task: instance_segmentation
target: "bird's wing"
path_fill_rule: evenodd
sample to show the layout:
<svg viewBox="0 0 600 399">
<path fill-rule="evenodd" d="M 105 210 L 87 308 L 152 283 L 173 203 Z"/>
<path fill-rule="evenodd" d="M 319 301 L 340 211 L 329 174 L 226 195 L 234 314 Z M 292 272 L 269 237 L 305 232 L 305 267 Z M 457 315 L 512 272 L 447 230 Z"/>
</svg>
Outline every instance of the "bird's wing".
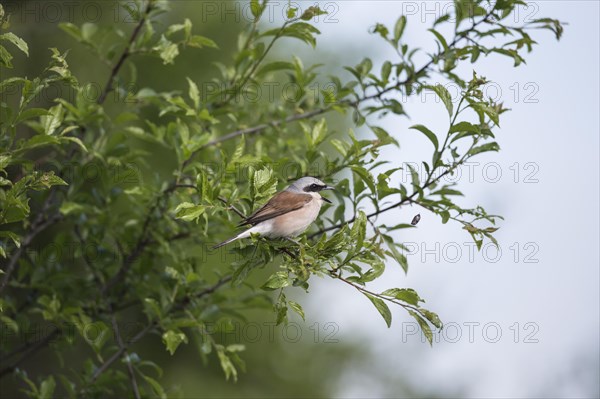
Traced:
<svg viewBox="0 0 600 399">
<path fill-rule="evenodd" d="M 240 226 L 247 224 L 255 225 L 259 223 L 287 213 L 301 208 L 314 199 L 310 194 L 292 193 L 287 191 L 283 191 L 274 196 L 263 206 L 250 216 L 240 223 Z"/>
</svg>

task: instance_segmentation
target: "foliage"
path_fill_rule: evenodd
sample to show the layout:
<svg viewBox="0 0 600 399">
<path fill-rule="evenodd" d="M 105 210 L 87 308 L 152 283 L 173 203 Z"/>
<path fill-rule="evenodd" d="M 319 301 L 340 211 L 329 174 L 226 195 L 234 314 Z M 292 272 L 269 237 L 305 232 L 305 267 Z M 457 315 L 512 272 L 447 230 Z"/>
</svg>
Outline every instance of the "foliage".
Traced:
<svg viewBox="0 0 600 399">
<path fill-rule="evenodd" d="M 430 54 L 409 45 L 402 36 L 410 21 L 403 15 L 392 28 L 377 23 L 372 33 L 388 43 L 397 54 L 376 70 L 368 57 L 347 68 L 348 76 L 330 76 L 331 83 L 315 96 L 311 85 L 323 79 L 318 65 L 306 66 L 296 55 L 274 60 L 269 57 L 276 43 L 297 40 L 316 47 L 319 32 L 312 21 L 325 12 L 313 6 L 301 13 L 291 7 L 285 22 L 277 28 L 261 22 L 267 1 L 250 1 L 253 20 L 240 34 L 239 45 L 230 63 L 217 65 L 220 75 L 208 91 L 205 84 L 187 77 L 187 90 L 160 92 L 149 86 L 134 89 L 136 73 L 123 73 L 133 57 L 156 57 L 168 66 L 184 51 L 217 51 L 219 41 L 195 34 L 190 20 L 164 27 L 158 18 L 169 10 L 167 1 L 123 2 L 123 6 L 136 23 L 132 30 L 103 29 L 95 24 L 62 23 L 59 27 L 111 68 L 100 96 L 90 96 L 92 84 L 71 74 L 66 48 L 52 48 L 48 67 L 37 78 L 13 77 L 0 81 L 0 92 L 18 84 L 19 92 L 3 96 L 0 106 L 0 232 L 3 263 L 0 287 L 1 322 L 16 333 L 21 326 L 45 320 L 56 328 L 20 347 L 3 341 L 2 376 L 18 373 L 30 397 L 51 397 L 59 390 L 69 397 L 134 394 L 168 396 L 159 381 L 160 367 L 150 359 L 141 359 L 131 346 L 156 334 L 171 355 L 193 339 L 202 355 L 219 361 L 227 378 L 236 379 L 243 368 L 242 345 L 220 343 L 204 328 L 207 322 L 243 318 L 245 310 L 258 307 L 274 308 L 277 323 L 287 323 L 290 309 L 304 319 L 302 305 L 287 299 L 286 292 L 297 286 L 306 291 L 313 276 L 344 282 L 366 296 L 390 327 L 393 304 L 408 311 L 431 343 L 432 331 L 443 327 L 438 315 L 422 307 L 423 299 L 411 288 L 392 287 L 380 293 L 366 287 L 381 276 L 390 259 L 407 272 L 406 249 L 392 237 L 399 229 L 416 228 L 411 224 L 387 224 L 376 217 L 414 203 L 438 215 L 442 223 L 457 221 L 481 248 L 484 239 L 492 240 L 498 218 L 479 206 L 464 209 L 455 199 L 462 194 L 454 184 L 443 184 L 441 178 L 480 153 L 499 151 L 494 134 L 505 108 L 483 97 L 481 87 L 488 81 L 476 73 L 464 77 L 457 68 L 486 56 L 509 56 L 518 67 L 534 44 L 530 31 L 547 28 L 559 39 L 563 31 L 559 21 L 543 18 L 514 27 L 504 23 L 520 0 L 456 0 L 451 12 L 440 17 L 430 30 L 438 50 Z M 254 237 L 215 254 L 209 247 L 232 233 L 236 223 L 294 178 L 311 174 L 329 182 L 336 181 L 335 201 L 298 245 Z M 421 122 L 410 128 L 432 143 L 431 158 L 422 162 L 423 170 L 379 159 L 382 147 L 399 147 L 400 132 L 388 132 L 375 124 L 378 117 L 390 115 L 401 119 L 409 115 L 399 99 L 416 95 L 429 90 L 439 97 L 448 114 L 448 130 L 436 133 Z M 68 348 L 86 346 L 91 352 L 76 373 L 58 368 L 52 376 L 31 376 L 20 366 L 50 344 L 58 357 Z M 3 69 L 11 68 L 15 51 L 28 55 L 28 45 L 8 30 L 0 35 L 0 62 Z M 256 87 L 275 78 L 296 88 L 292 99 L 283 95 L 271 100 L 259 97 Z M 359 138 L 352 130 L 329 129 L 325 115 L 352 115 L 354 127 L 364 127 L 372 136 Z M 51 107 L 34 107 L 36 96 L 56 83 L 67 85 L 72 95 L 55 98 Z M 126 338 L 119 328 L 126 316 L 139 322 L 139 329 Z M 154 169 L 153 159 L 156 155 L 173 161 L 167 176 Z M 258 287 L 248 277 L 260 267 L 274 272 Z M 451 81 L 461 87 L 460 101 L 456 105 L 442 83 Z M 410 185 L 389 183 L 405 166 L 412 177 Z M 28 250 L 41 241 L 46 243 L 33 259 Z M 71 256 L 62 256 L 59 250 L 73 244 Z M 0 10 L 4 30 L 8 29 L 8 17 Z M 65 334 L 67 326 L 73 326 L 75 334 Z M 51 242 L 39 240 L 51 232 Z M 225 267 L 211 267 L 225 259 Z"/>
</svg>

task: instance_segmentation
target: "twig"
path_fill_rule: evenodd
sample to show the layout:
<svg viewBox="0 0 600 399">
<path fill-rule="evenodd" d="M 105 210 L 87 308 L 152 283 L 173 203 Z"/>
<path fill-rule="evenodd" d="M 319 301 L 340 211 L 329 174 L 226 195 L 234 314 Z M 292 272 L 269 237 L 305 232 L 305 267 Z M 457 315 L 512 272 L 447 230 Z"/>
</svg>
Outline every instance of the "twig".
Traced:
<svg viewBox="0 0 600 399">
<path fill-rule="evenodd" d="M 340 273 L 336 273 L 329 273 L 334 278 L 344 282 L 349 285 L 361 292 L 378 298 L 392 303 L 400 306 L 406 309 L 420 313 L 420 308 L 404 303 L 397 301 L 392 298 L 386 297 L 368 290 L 362 286 L 357 284 L 342 277 Z"/>
<path fill-rule="evenodd" d="M 97 101 L 98 104 L 102 104 L 106 101 L 107 96 L 113 89 L 113 84 L 114 80 L 119 72 L 125 61 L 131 54 L 131 48 L 147 18 L 152 8 L 151 1 L 152 0 L 148 0 L 147 5 L 145 10 L 133 31 L 127 44 L 120 57 L 117 62 L 112 69 L 108 80 L 102 92 Z"/>
<path fill-rule="evenodd" d="M 54 329 L 54 330 L 38 341 L 34 340 L 27 343 L 22 347 L 25 351 L 21 357 L 9 366 L 5 367 L 4 369 L 0 370 L 0 378 L 13 372 L 19 364 L 31 355 L 47 345 L 53 338 L 62 331 L 59 329 Z M 14 352 L 8 356 L 5 358 L 9 358 L 13 356 Z"/>
<path fill-rule="evenodd" d="M 243 219 L 247 219 L 246 218 L 245 214 L 234 206 L 232 205 L 228 205 L 228 209 L 233 211 L 239 216 Z M 227 201 L 226 199 L 222 197 L 218 197 L 219 200 L 226 205 L 227 205 Z"/>
<path fill-rule="evenodd" d="M 102 374 L 116 361 L 124 354 L 128 347 L 140 340 L 142 338 L 156 326 L 155 322 L 151 322 L 135 336 L 121 347 L 106 361 L 97 369 L 96 369 L 91 378 L 92 385 L 98 378 Z"/>
<path fill-rule="evenodd" d="M 404 204 L 411 201 L 420 192 L 415 190 L 411 195 L 404 198 L 398 202 L 384 208 L 382 208 L 367 215 L 366 216 L 367 219 L 377 216 L 392 209 L 399 207 Z M 329 231 L 338 229 L 348 224 L 352 223 L 356 220 L 356 216 L 354 216 L 348 220 L 339 223 L 322 229 L 308 236 L 309 240 L 324 233 Z M 439 175 L 439 176 L 423 185 L 420 190 L 423 190 L 441 179 L 441 178 L 450 173 L 457 167 L 464 162 L 464 156 L 463 159 Z"/>
<path fill-rule="evenodd" d="M 233 277 L 232 275 L 228 275 L 219 279 L 215 284 L 191 296 L 185 296 L 178 305 L 174 306 L 172 310 L 182 310 L 186 308 L 190 304 L 193 299 L 199 299 L 214 292 L 221 287 L 231 281 Z"/>
<path fill-rule="evenodd" d="M 210 141 L 194 151 L 186 161 L 184 161 L 182 169 L 184 169 L 194 158 L 200 151 L 207 148 L 240 136 L 253 134 L 262 132 L 268 128 L 272 127 L 274 128 L 284 124 L 306 119 L 326 113 L 332 110 L 333 106 L 330 106 L 299 114 L 293 115 L 284 119 L 258 125 L 250 128 L 240 129 L 219 137 Z"/>
<path fill-rule="evenodd" d="M 249 128 L 241 129 L 234 131 L 210 141 L 193 152 L 187 160 L 183 162 L 182 170 L 187 166 L 200 151 L 207 148 L 240 136 L 259 133 L 271 127 L 277 127 L 283 124 L 306 119 L 332 111 L 335 106 L 344 106 L 355 107 L 364 102 L 378 98 L 390 92 L 410 83 L 415 77 L 425 72 L 434 64 L 436 59 L 443 56 L 447 50 L 434 57 L 408 78 L 382 90 L 370 95 L 365 95 L 352 101 L 346 100 L 324 107 L 303 113 L 294 115 L 281 120 L 266 123 Z M 484 18 L 473 24 L 471 28 L 461 35 L 457 35 L 452 42 L 448 45 L 448 49 L 452 48 L 461 40 L 468 37 L 467 34 L 475 28 L 481 23 L 488 20 L 492 13 L 491 10 Z"/>
<path fill-rule="evenodd" d="M 140 399 L 141 398 L 136 378 L 134 370 L 132 365 L 130 359 L 125 360 L 133 392 L 136 399 Z M 127 355 L 126 347 L 123 341 L 121 336 L 116 318 L 113 313 L 111 318 L 112 322 L 113 329 L 119 348 L 123 350 L 123 354 Z"/>
<path fill-rule="evenodd" d="M 109 369 L 112 364 L 125 354 L 127 349 L 142 338 L 155 327 L 157 326 L 157 322 L 151 322 L 130 340 L 126 343 L 123 342 L 122 346 L 120 345 L 119 349 L 94 372 L 89 383 L 93 384 L 103 373 Z M 214 285 L 213 285 L 201 291 L 192 297 L 185 297 L 180 304 L 173 309 L 177 310 L 185 309 L 192 299 L 199 299 L 214 292 L 232 279 L 231 275 L 220 278 Z"/>
<path fill-rule="evenodd" d="M 36 221 L 34 221 L 32 229 L 21 241 L 20 245 L 13 254 L 4 270 L 4 274 L 2 279 L 0 282 L 0 294 L 7 286 L 12 274 L 16 269 L 18 262 L 25 250 L 31 243 L 36 236 L 46 229 L 62 219 L 62 215 L 57 214 L 45 220 L 44 219 L 44 214 L 52 201 L 47 199 Z M 50 194 L 48 198 L 52 197 L 54 195 Z"/>
</svg>

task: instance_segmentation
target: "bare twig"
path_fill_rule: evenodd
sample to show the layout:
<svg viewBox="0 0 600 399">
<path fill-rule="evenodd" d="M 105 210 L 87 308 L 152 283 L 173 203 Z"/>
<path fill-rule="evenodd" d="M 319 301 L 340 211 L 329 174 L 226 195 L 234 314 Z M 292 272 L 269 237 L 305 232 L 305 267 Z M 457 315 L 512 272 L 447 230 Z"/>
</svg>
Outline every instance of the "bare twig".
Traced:
<svg viewBox="0 0 600 399">
<path fill-rule="evenodd" d="M 126 46 L 115 65 L 113 66 L 106 84 L 102 92 L 97 101 L 98 104 L 102 104 L 106 101 L 107 96 L 113 89 L 113 85 L 114 81 L 125 61 L 131 54 L 131 47 L 138 36 L 152 8 L 152 2 L 148 0 L 145 10 L 133 31 Z"/>
<path fill-rule="evenodd" d="M 334 273 L 330 273 L 330 276 L 343 282 L 351 286 L 362 293 L 366 294 L 400 306 L 408 310 L 414 311 L 420 313 L 420 309 L 419 308 L 396 300 L 392 298 L 386 297 L 377 293 L 375 293 L 358 284 L 346 279 L 346 278 L 342 277 L 340 273 L 336 271 L 332 272 Z"/>
<path fill-rule="evenodd" d="M 18 262 L 26 249 L 31 243 L 36 236 L 63 218 L 61 214 L 56 214 L 44 220 L 45 213 L 50 206 L 52 199 L 49 197 L 53 197 L 52 192 L 45 202 L 42 210 L 32 225 L 33 227 L 25 237 L 21 240 L 20 247 L 18 247 L 10 258 L 8 263 L 4 271 L 3 277 L 0 283 L 0 294 L 6 288 L 13 272 L 16 270 Z"/>
<path fill-rule="evenodd" d="M 228 209 L 231 210 L 243 219 L 246 219 L 246 215 L 241 211 L 234 206 L 232 205 L 228 205 Z M 219 200 L 226 205 L 228 203 L 226 199 L 222 197 L 218 197 Z"/>
<path fill-rule="evenodd" d="M 11 373 L 16 369 L 19 364 L 25 360 L 32 354 L 36 352 L 46 346 L 56 336 L 62 331 L 58 329 L 54 329 L 48 334 L 39 340 L 33 340 L 27 343 L 22 347 L 20 348 L 23 353 L 21 357 L 10 365 L 0 370 L 0 378 L 1 378 Z M 12 357 L 15 352 L 5 357 L 6 359 Z"/>
<path fill-rule="evenodd" d="M 143 329 L 126 343 L 122 346 L 92 374 L 91 381 L 92 384 L 116 361 L 125 353 L 128 347 L 140 340 L 156 326 L 156 322 L 151 322 Z"/>
<path fill-rule="evenodd" d="M 127 368 L 129 377 L 133 392 L 136 399 L 140 399 L 141 398 L 134 370 L 129 358 L 125 361 Z M 112 324 L 113 329 L 117 343 L 120 349 L 124 350 L 123 354 L 127 356 L 126 346 L 123 341 L 121 336 L 116 318 L 113 313 L 111 318 Z"/>
</svg>

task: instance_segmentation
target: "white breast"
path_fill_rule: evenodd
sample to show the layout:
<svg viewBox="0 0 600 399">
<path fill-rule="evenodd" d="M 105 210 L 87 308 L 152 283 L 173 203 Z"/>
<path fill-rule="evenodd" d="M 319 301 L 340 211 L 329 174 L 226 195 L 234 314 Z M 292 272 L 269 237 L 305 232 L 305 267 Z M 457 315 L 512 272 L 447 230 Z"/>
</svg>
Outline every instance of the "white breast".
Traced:
<svg viewBox="0 0 600 399">
<path fill-rule="evenodd" d="M 299 209 L 277 217 L 273 221 L 271 227 L 271 231 L 268 235 L 273 238 L 278 237 L 295 237 L 303 232 L 312 224 L 319 214 L 323 200 L 322 200 L 320 195 L 316 193 L 310 193 L 313 199 L 303 207 Z"/>
</svg>

